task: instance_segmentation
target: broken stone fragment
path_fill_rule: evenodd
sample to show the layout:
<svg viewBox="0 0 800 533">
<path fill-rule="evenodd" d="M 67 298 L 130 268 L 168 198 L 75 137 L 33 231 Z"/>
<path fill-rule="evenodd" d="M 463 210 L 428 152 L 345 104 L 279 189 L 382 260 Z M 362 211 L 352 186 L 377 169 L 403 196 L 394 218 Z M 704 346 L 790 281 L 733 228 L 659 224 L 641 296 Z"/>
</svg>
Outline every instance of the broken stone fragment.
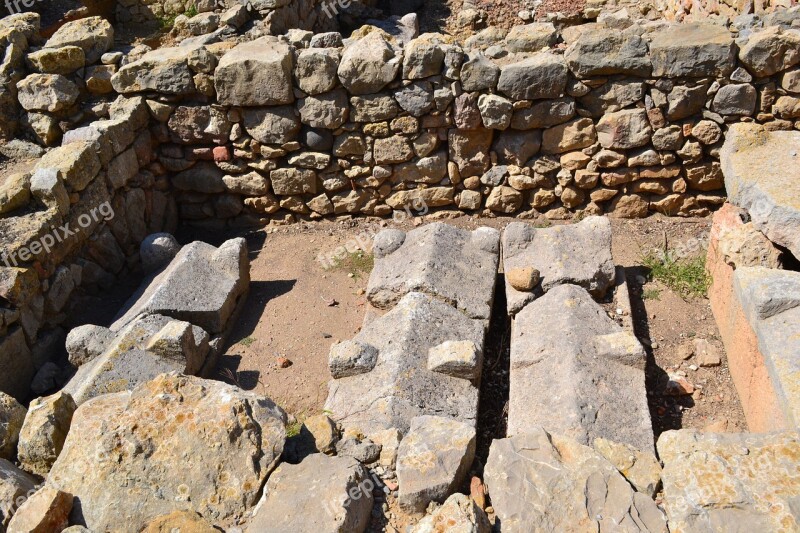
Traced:
<svg viewBox="0 0 800 533">
<path fill-rule="evenodd" d="M 10 460 L 14 458 L 20 433 L 27 413 L 27 410 L 12 397 L 0 391 L 0 458 Z"/>
<path fill-rule="evenodd" d="M 39 482 L 36 477 L 18 468 L 12 463 L 6 459 L 0 458 L 0 530 L 6 531 L 7 526 L 18 506 L 20 498 L 24 499 L 29 497 L 36 492 L 36 487 Z"/>
<path fill-rule="evenodd" d="M 168 264 L 177 254 L 182 248 L 175 238 L 169 233 L 156 233 L 147 236 L 142 242 L 140 246 L 140 255 L 143 269 L 147 275 Z"/>
<path fill-rule="evenodd" d="M 334 452 L 337 441 L 339 437 L 338 430 L 335 423 L 327 415 L 314 415 L 306 419 L 303 423 L 303 428 L 313 437 L 316 449 L 322 453 L 330 454 Z"/>
<path fill-rule="evenodd" d="M 61 451 L 70 428 L 72 419 L 77 406 L 73 399 L 68 393 L 61 391 L 51 396 L 34 400 L 31 404 L 24 422 L 19 438 L 18 457 L 23 469 L 43 477 L 47 475 L 51 467 L 58 457 Z"/>
<path fill-rule="evenodd" d="M 345 457 L 330 457 L 323 454 L 312 454 L 297 465 L 282 463 L 270 476 L 256 512 L 245 531 L 249 533 L 323 532 L 363 533 L 369 524 L 373 501 L 372 491 L 376 486 L 367 469 L 354 459 Z"/>
<path fill-rule="evenodd" d="M 660 485 L 661 479 L 661 465 L 653 454 L 642 452 L 627 444 L 621 444 L 602 438 L 598 438 L 593 441 L 593 448 L 615 466 L 637 491 L 654 498 Z"/>
<path fill-rule="evenodd" d="M 427 368 L 432 371 L 464 379 L 473 380 L 479 377 L 483 356 L 482 351 L 471 341 L 458 341 L 450 340 L 429 349 L 428 356 Z"/>
<path fill-rule="evenodd" d="M 174 320 L 169 322 L 148 341 L 145 349 L 161 357 L 174 360 L 180 363 L 186 362 L 185 374 L 197 374 L 201 369 L 209 351 L 209 335 L 200 328 L 194 326 L 187 322 Z"/>
<path fill-rule="evenodd" d="M 113 332 L 105 327 L 88 324 L 71 329 L 66 339 L 66 348 L 70 363 L 77 367 L 89 362 L 103 353 L 114 336 Z"/>
<path fill-rule="evenodd" d="M 375 347 L 365 343 L 351 340 L 347 340 L 336 344 L 332 346 L 329 355 L 329 368 L 332 376 L 336 379 L 365 373 L 370 371 L 374 368 L 377 361 L 379 352 Z"/>
<path fill-rule="evenodd" d="M 381 445 L 374 443 L 368 439 L 360 440 L 353 437 L 348 437 L 341 440 L 336 443 L 336 453 L 338 456 L 351 457 L 364 464 L 370 464 L 375 462 L 380 458 Z"/>
<path fill-rule="evenodd" d="M 539 270 L 532 267 L 520 267 L 510 269 L 504 274 L 508 282 L 515 290 L 528 292 L 532 290 L 541 282 L 541 276 Z"/>
<path fill-rule="evenodd" d="M 429 533 L 441 531 L 446 532 L 483 533 L 490 533 L 492 529 L 487 515 L 470 497 L 460 493 L 456 493 L 449 497 L 444 504 L 428 515 L 409 531 L 412 533 Z"/>
<path fill-rule="evenodd" d="M 8 526 L 8 533 L 46 533 L 64 530 L 69 524 L 69 516 L 73 506 L 73 499 L 72 495 L 50 487 L 42 487 L 22 504 L 12 518 Z"/>
<path fill-rule="evenodd" d="M 427 415 L 413 418 L 409 432 L 401 442 L 397 462 L 397 475 L 399 486 L 398 500 L 401 507 L 410 512 L 423 512 L 431 501 L 444 502 L 458 487 L 463 480 L 474 459 L 476 442 L 476 431 L 473 426 L 450 418 Z"/>
</svg>

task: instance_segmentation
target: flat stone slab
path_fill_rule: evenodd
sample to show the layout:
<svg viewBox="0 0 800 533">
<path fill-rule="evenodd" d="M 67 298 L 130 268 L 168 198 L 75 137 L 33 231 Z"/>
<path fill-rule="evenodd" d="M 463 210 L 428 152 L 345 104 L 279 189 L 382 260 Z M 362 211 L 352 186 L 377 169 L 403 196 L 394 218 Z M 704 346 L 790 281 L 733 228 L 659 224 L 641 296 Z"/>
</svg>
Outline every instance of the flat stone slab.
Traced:
<svg viewBox="0 0 800 533">
<path fill-rule="evenodd" d="M 283 463 L 271 474 L 255 513 L 246 530 L 249 533 L 282 533 L 292 531 L 300 532 L 305 531 L 319 533 L 363 533 L 369 524 L 373 502 L 372 490 L 376 485 L 369 477 L 369 472 L 357 460 L 347 457 L 332 457 L 322 454 L 311 454 L 298 465 Z"/>
<path fill-rule="evenodd" d="M 0 458 L 0 530 L 4 531 L 10 521 L 12 516 L 18 507 L 18 498 L 26 498 L 33 494 L 39 481 L 33 476 L 21 470 L 8 460 Z"/>
<path fill-rule="evenodd" d="M 730 125 L 720 155 L 721 165 L 728 197 L 728 201 L 747 210 L 754 225 L 772 241 L 787 248 L 794 256 L 800 258 L 800 131 L 768 131 L 756 124 L 742 123 Z"/>
<path fill-rule="evenodd" d="M 759 351 L 762 356 L 778 405 L 785 418 L 787 427 L 797 427 L 800 423 L 800 272 L 756 267 L 742 267 L 735 271 L 733 277 L 733 292 L 756 336 Z"/>
<path fill-rule="evenodd" d="M 598 452 L 569 438 L 554 434 L 549 434 L 540 428 L 532 428 L 530 433 L 493 441 L 484 471 L 484 480 L 503 533 L 527 533 L 533 531 L 592 531 L 667 532 L 664 515 L 649 496 L 635 491 L 618 470 Z"/>
<path fill-rule="evenodd" d="M 434 501 L 442 503 L 457 490 L 472 464 L 475 455 L 476 441 L 476 430 L 474 425 L 449 418 L 434 416 L 422 416 L 412 419 L 410 431 L 400 443 L 397 460 L 397 475 L 399 487 L 398 501 L 401 507 L 411 512 L 424 512 L 430 502 Z"/>
<path fill-rule="evenodd" d="M 367 324 L 353 340 L 376 348 L 379 352 L 372 371 L 332 380 L 329 384 L 329 393 L 325 406 L 331 417 L 347 428 L 356 429 L 366 435 L 392 428 L 407 432 L 413 418 L 427 414 L 446 416 L 475 426 L 478 410 L 478 382 L 428 370 L 429 349 L 450 340 L 471 341 L 482 351 L 484 343 L 484 321 L 470 319 L 462 312 L 448 304 L 422 293 L 413 292 L 404 296 L 391 311 Z"/>
<path fill-rule="evenodd" d="M 507 309 L 510 315 L 515 314 L 540 295 L 559 285 L 567 283 L 582 286 L 596 297 L 601 297 L 614 285 L 615 271 L 611 251 L 611 224 L 607 217 L 590 216 L 576 224 L 562 225 L 546 228 L 537 228 L 530 224 L 519 222 L 510 223 L 502 234 L 503 263 L 506 274 L 517 268 L 533 267 L 540 272 L 541 280 L 540 285 L 529 291 L 516 290 L 506 278 Z"/>
<path fill-rule="evenodd" d="M 193 336 L 193 346 L 189 346 L 184 352 L 175 354 L 164 354 L 156 345 L 164 333 L 172 330 L 176 325 L 189 325 L 184 322 L 177 321 L 162 315 L 141 315 L 118 332 L 108 343 L 103 353 L 80 367 L 75 375 L 64 388 L 75 400 L 79 405 L 96 396 L 129 390 L 140 384 L 151 380 L 160 374 L 173 371 L 188 374 L 197 374 L 203 366 L 209 351 L 208 334 L 199 327 L 191 327 Z"/>
<path fill-rule="evenodd" d="M 473 318 L 488 320 L 490 318 L 499 259 L 499 231 L 485 227 L 470 231 L 439 223 L 432 223 L 405 233 L 398 230 L 385 230 L 377 234 L 374 241 L 375 264 L 367 288 L 367 296 L 372 305 L 381 309 L 389 309 L 409 292 L 423 292 L 449 303 Z"/>
<path fill-rule="evenodd" d="M 663 432 L 658 441 L 658 453 L 664 464 L 662 474 L 664 506 L 667 514 L 671 531 L 711 532 L 724 531 L 800 531 L 800 511 L 797 504 L 800 499 L 800 436 L 796 430 L 779 433 L 757 434 L 746 433 L 730 434 L 697 433 L 694 429 Z"/>
<path fill-rule="evenodd" d="M 113 332 L 118 331 L 142 313 L 158 314 L 185 321 L 202 328 L 213 336 L 223 332 L 229 320 L 236 310 L 239 300 L 247 294 L 249 286 L 249 261 L 246 243 L 241 237 L 224 242 L 219 248 L 198 241 L 184 246 L 168 266 L 145 282 L 137 293 L 129 299 L 110 328 Z"/>
<path fill-rule="evenodd" d="M 511 338 L 510 392 L 507 434 L 512 436 L 527 433 L 539 427 L 576 439 L 580 443 L 589 445 L 597 436 L 630 445 L 642 451 L 651 452 L 654 446 L 652 427 L 647 404 L 645 385 L 645 352 L 635 336 L 615 323 L 583 288 L 573 285 L 559 285 L 525 307 L 513 320 Z"/>
</svg>

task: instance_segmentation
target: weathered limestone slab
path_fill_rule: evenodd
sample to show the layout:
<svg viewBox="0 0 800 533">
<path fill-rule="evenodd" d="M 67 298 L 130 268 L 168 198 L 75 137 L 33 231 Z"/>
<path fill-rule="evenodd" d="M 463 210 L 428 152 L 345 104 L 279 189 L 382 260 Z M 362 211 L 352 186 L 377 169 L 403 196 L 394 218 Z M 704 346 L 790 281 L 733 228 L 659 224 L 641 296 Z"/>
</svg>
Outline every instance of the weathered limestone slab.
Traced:
<svg viewBox="0 0 800 533">
<path fill-rule="evenodd" d="M 12 518 L 8 526 L 8 533 L 43 533 L 51 531 L 63 531 L 69 526 L 69 517 L 73 504 L 73 498 L 71 494 L 62 491 L 51 487 L 42 487 L 27 499 L 19 508 Z"/>
<path fill-rule="evenodd" d="M 778 131 L 770 132 L 755 124 L 741 123 L 730 125 L 720 153 L 721 165 L 729 202 L 748 210 L 754 225 L 772 241 L 789 249 L 796 257 L 800 257 L 800 163 L 800 131 Z"/>
<path fill-rule="evenodd" d="M 652 451 L 653 435 L 646 397 L 644 369 L 646 353 L 633 334 L 624 330 L 612 320 L 584 289 L 568 284 L 555 287 L 542 297 L 529 304 L 515 316 L 512 324 L 510 390 L 507 434 L 512 436 L 529 432 L 540 426 L 588 444 L 598 437 L 629 444 L 642 451 Z"/>
<path fill-rule="evenodd" d="M 481 533 L 490 533 L 493 529 L 484 511 L 468 496 L 457 492 L 447 499 L 443 505 L 424 518 L 411 529 L 410 533 L 428 533 L 440 531 L 448 532 Z"/>
<path fill-rule="evenodd" d="M 311 454 L 298 465 L 283 463 L 272 473 L 267 483 L 264 494 L 246 531 L 252 533 L 314 532 L 319 533 L 363 533 L 369 524 L 373 502 L 372 488 L 376 485 L 369 477 L 369 471 L 356 460 L 348 457 L 332 457 L 322 454 Z"/>
<path fill-rule="evenodd" d="M 141 315 L 117 332 L 112 340 L 106 340 L 104 352 L 81 366 L 76 374 L 64 388 L 79 405 L 98 395 L 129 390 L 141 383 L 148 382 L 160 374 L 173 371 L 189 374 L 197 374 L 203 367 L 210 350 L 208 333 L 199 327 L 158 314 Z M 181 335 L 173 342 L 165 341 L 175 330 L 181 330 Z"/>
<path fill-rule="evenodd" d="M 84 524 L 92 531 L 116 530 L 122 523 L 129 531 L 140 531 L 155 518 L 176 510 L 195 510 L 205 519 L 224 528 L 230 527 L 246 512 L 255 506 L 265 480 L 277 463 L 284 447 L 286 414 L 269 399 L 220 382 L 167 373 L 130 391 L 101 396 L 81 405 L 76 412 L 63 450 L 48 476 L 47 484 L 76 496 L 71 522 Z"/>
<path fill-rule="evenodd" d="M 115 91 L 123 94 L 147 91 L 154 91 L 167 94 L 186 95 L 195 92 L 194 75 L 188 64 L 188 60 L 193 49 L 189 47 L 168 47 L 154 50 L 145 54 L 139 59 L 123 66 L 111 79 L 111 83 Z"/>
<path fill-rule="evenodd" d="M 20 404 L 12 397 L 0 391 L 0 458 L 11 460 L 15 456 L 20 430 L 21 430 L 28 410 Z"/>
<path fill-rule="evenodd" d="M 785 427 L 797 427 L 800 423 L 800 334 L 800 272 L 756 267 L 742 267 L 735 271 L 733 277 L 733 293 L 755 335 L 758 349 L 769 377 L 769 390 L 773 390 L 778 406 L 786 422 Z"/>
<path fill-rule="evenodd" d="M 800 498 L 800 462 L 796 459 L 800 453 L 800 434 L 795 430 L 781 433 L 759 434 L 724 434 L 698 433 L 694 429 L 664 432 L 658 440 L 658 452 L 664 464 L 662 475 L 664 490 L 664 504 L 672 532 L 760 531 L 797 531 L 800 527 L 800 514 L 796 503 Z"/>
<path fill-rule="evenodd" d="M 367 435 L 394 427 L 404 433 L 409 429 L 413 418 L 426 414 L 446 416 L 474 425 L 477 415 L 479 389 L 468 380 L 428 370 L 429 349 L 449 340 L 469 340 L 482 350 L 484 341 L 484 320 L 471 320 L 462 312 L 439 300 L 418 292 L 407 294 L 390 312 L 366 325 L 353 340 L 376 348 L 378 352 L 376 364 L 371 371 L 331 381 L 325 408 L 343 427 L 356 429 Z"/>
<path fill-rule="evenodd" d="M 399 487 L 398 501 L 401 507 L 411 512 L 423 512 L 431 501 L 442 503 L 455 492 L 464 478 L 474 459 L 476 442 L 476 431 L 474 425 L 449 418 L 434 416 L 422 416 L 412 419 L 410 430 L 400 444 L 397 460 L 397 475 Z"/>
<path fill-rule="evenodd" d="M 639 35 L 623 35 L 619 30 L 598 28 L 591 31 L 583 31 L 576 41 L 570 44 L 565 53 L 566 62 L 571 71 L 579 78 L 617 74 L 624 74 L 643 77 L 650 76 L 652 67 L 646 42 Z"/>
<path fill-rule="evenodd" d="M 490 317 L 499 257 L 499 231 L 484 227 L 471 232 L 441 223 L 433 223 L 405 233 L 398 230 L 384 230 L 375 237 L 374 244 L 375 264 L 367 288 L 367 297 L 374 306 L 383 309 L 390 308 L 409 292 L 423 292 L 449 303 L 473 318 L 488 320 Z"/>
<path fill-rule="evenodd" d="M 602 297 L 614 283 L 615 271 L 611 253 L 611 225 L 607 217 L 590 216 L 576 224 L 554 226 L 549 228 L 538 228 L 523 222 L 510 223 L 502 234 L 503 261 L 506 279 L 507 308 L 510 315 L 515 314 L 540 295 L 559 285 L 569 283 L 585 287 L 594 297 Z M 508 274 L 515 270 L 531 267 L 539 271 L 542 282 L 530 291 L 517 290 L 510 282 Z"/>
<path fill-rule="evenodd" d="M 119 331 L 141 313 L 159 314 L 196 325 L 213 335 L 223 332 L 239 301 L 247 293 L 249 286 L 249 262 L 246 243 L 242 238 L 228 240 L 218 248 L 199 241 L 184 246 L 169 265 L 160 273 L 143 284 L 139 291 L 128 301 L 110 328 L 113 331 Z"/>
<path fill-rule="evenodd" d="M 42 477 L 46 476 L 61 451 L 68 432 L 73 415 L 77 407 L 72 397 L 64 391 L 60 391 L 54 395 L 43 398 L 38 398 L 31 403 L 19 436 L 18 459 L 23 469 Z"/>
<path fill-rule="evenodd" d="M 485 468 L 484 479 L 503 533 L 527 533 L 533 531 L 603 531 L 667 532 L 666 522 L 662 513 L 648 495 L 636 492 L 614 466 L 594 450 L 572 439 L 555 434 L 549 434 L 540 428 L 531 428 L 529 433 L 493 441 Z"/>
</svg>

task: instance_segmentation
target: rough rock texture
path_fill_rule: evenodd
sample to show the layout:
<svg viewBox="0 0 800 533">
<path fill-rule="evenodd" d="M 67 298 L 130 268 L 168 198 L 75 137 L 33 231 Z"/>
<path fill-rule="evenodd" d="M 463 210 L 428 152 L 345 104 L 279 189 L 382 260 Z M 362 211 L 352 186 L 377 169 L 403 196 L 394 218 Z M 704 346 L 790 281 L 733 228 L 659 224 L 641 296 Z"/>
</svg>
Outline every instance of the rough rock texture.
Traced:
<svg viewBox="0 0 800 533">
<path fill-rule="evenodd" d="M 720 154 L 722 171 L 725 178 L 725 185 L 730 202 L 747 210 L 755 227 L 762 231 L 770 240 L 789 249 L 796 257 L 800 257 L 800 162 L 800 133 L 793 131 L 767 131 L 758 124 L 731 124 Z"/>
<path fill-rule="evenodd" d="M 105 340 L 102 353 L 82 365 L 63 390 L 71 393 L 79 405 L 98 395 L 129 390 L 141 383 L 149 381 L 160 374 L 173 371 L 189 374 L 197 374 L 204 368 L 210 350 L 208 332 L 187 322 L 170 319 L 162 315 L 140 315 L 117 333 L 107 330 L 101 334 Z"/>
<path fill-rule="evenodd" d="M 240 44 L 223 56 L 214 74 L 214 80 L 218 101 L 223 104 L 247 106 L 279 105 L 292 103 L 294 99 L 292 88 L 293 56 L 289 45 L 270 35 L 256 40 Z"/>
<path fill-rule="evenodd" d="M 733 277 L 733 293 L 757 339 L 758 348 L 769 376 L 771 388 L 775 395 L 788 427 L 796 427 L 800 422 L 800 360 L 796 357 L 800 350 L 800 338 L 796 335 L 786 333 L 800 331 L 800 273 L 786 270 L 769 269 L 762 267 L 742 267 L 735 271 Z"/>
<path fill-rule="evenodd" d="M 0 458 L 0 531 L 7 527 L 12 516 L 19 507 L 19 502 L 30 496 L 35 492 L 38 481 L 35 477 L 19 469 L 6 459 Z"/>
<path fill-rule="evenodd" d="M 190 47 L 165 47 L 148 52 L 138 59 L 123 66 L 111 79 L 112 88 L 121 94 L 135 93 L 143 91 L 156 91 L 167 94 L 176 95 L 186 95 L 194 92 L 196 88 L 193 77 L 193 73 L 188 64 L 188 59 L 192 51 Z"/>
<path fill-rule="evenodd" d="M 311 454 L 298 465 L 282 464 L 270 476 L 253 518 L 249 522 L 246 531 L 254 533 L 282 533 L 292 531 L 305 531 L 323 533 L 363 533 L 369 524 L 373 501 L 372 490 L 375 486 L 367 469 L 354 459 L 346 457 L 332 457 L 322 454 Z"/>
<path fill-rule="evenodd" d="M 27 471 L 43 477 L 47 475 L 51 467 L 60 454 L 70 428 L 72 418 L 77 406 L 74 399 L 67 392 L 61 391 L 51 396 L 34 400 L 30 405 L 19 438 L 18 457 L 23 469 Z"/>
<path fill-rule="evenodd" d="M 345 47 L 338 70 L 338 76 L 343 86 L 352 94 L 357 95 L 368 94 L 380 91 L 393 80 L 400 70 L 402 61 L 402 54 L 393 45 L 389 36 L 381 31 L 372 31 L 365 36 L 354 40 Z"/>
<path fill-rule="evenodd" d="M 71 494 L 49 487 L 42 487 L 22 504 L 12 518 L 8 526 L 8 533 L 47 533 L 64 530 L 69 524 L 69 516 L 73 503 L 73 498 Z"/>
<path fill-rule="evenodd" d="M 431 501 L 444 502 L 458 487 L 463 480 L 474 459 L 476 442 L 476 431 L 474 425 L 449 418 L 434 416 L 423 416 L 412 419 L 410 430 L 400 443 L 397 460 L 397 475 L 399 487 L 398 501 L 401 507 L 411 512 L 423 512 Z"/>
<path fill-rule="evenodd" d="M 571 439 L 533 427 L 529 433 L 493 441 L 485 468 L 484 479 L 503 532 L 518 533 L 533 531 L 607 531 L 666 532 L 666 520 L 651 498 L 635 491 L 613 465 L 592 449 Z"/>
<path fill-rule="evenodd" d="M 793 531 L 800 528 L 800 518 L 795 505 L 800 497 L 800 486 L 796 481 L 800 475 L 800 463 L 796 459 L 800 451 L 800 436 L 796 430 L 782 433 L 758 434 L 726 434 L 698 433 L 693 430 L 666 431 L 659 438 L 658 451 L 663 463 L 664 503 L 671 531 L 711 532 L 716 531 Z"/>
<path fill-rule="evenodd" d="M 524 222 L 515 222 L 508 225 L 502 235 L 504 270 L 509 273 L 515 269 L 531 267 L 539 271 L 541 292 L 546 292 L 559 285 L 569 283 L 582 286 L 596 297 L 602 297 L 613 284 L 615 272 L 611 254 L 611 223 L 606 217 L 588 217 L 576 224 L 557 226 L 549 228 L 537 228 Z M 539 295 L 539 291 L 519 291 L 506 279 L 507 308 L 510 315 L 515 314 Z"/>
<path fill-rule="evenodd" d="M 119 331 L 141 313 L 159 314 L 179 320 L 184 320 L 202 328 L 212 335 L 221 333 L 235 310 L 240 299 L 247 293 L 249 285 L 249 261 L 245 239 L 238 238 L 227 241 L 218 248 L 198 241 L 183 247 L 167 268 L 160 272 L 157 276 L 142 284 L 142 288 L 128 301 L 110 328 L 113 331 Z"/>
<path fill-rule="evenodd" d="M 165 374 L 128 392 L 105 395 L 85 403 L 77 410 L 63 450 L 48 476 L 47 483 L 76 496 L 71 520 L 95 531 L 111 529 L 124 522 L 131 530 L 139 531 L 155 518 L 176 510 L 194 510 L 210 522 L 225 527 L 254 507 L 263 483 L 276 464 L 284 447 L 286 414 L 270 400 L 223 383 L 173 374 Z"/>
<path fill-rule="evenodd" d="M 423 292 L 449 303 L 461 310 L 470 318 L 489 319 L 494 295 L 494 288 L 499 257 L 499 231 L 484 227 L 471 232 L 440 223 L 432 223 L 405 233 L 394 230 L 384 231 L 376 235 L 374 244 L 375 264 L 367 286 L 367 297 L 374 306 L 383 309 L 389 308 L 409 292 Z"/>
<path fill-rule="evenodd" d="M 731 33 L 723 26 L 707 24 L 678 24 L 653 34 L 650 50 L 653 66 L 652 76 L 679 77 L 727 76 L 735 69 L 736 49 Z"/>
<path fill-rule="evenodd" d="M 377 362 L 373 371 L 330 381 L 325 410 L 346 429 L 351 428 L 367 435 L 386 429 L 396 428 L 403 433 L 407 432 L 414 417 L 427 414 L 445 415 L 474 425 L 477 416 L 478 390 L 470 381 L 428 370 L 427 365 L 429 349 L 449 340 L 469 340 L 482 350 L 484 339 L 484 321 L 470 319 L 462 312 L 445 303 L 421 293 L 413 292 L 408 294 L 389 312 L 366 325 L 352 340 L 373 346 L 378 350 Z"/>
<path fill-rule="evenodd" d="M 112 25 L 105 19 L 95 16 L 68 22 L 56 31 L 45 43 L 45 48 L 59 48 L 67 46 L 77 46 L 83 49 L 87 65 L 94 63 L 100 59 L 101 55 L 110 49 L 113 44 L 114 34 Z"/>
<path fill-rule="evenodd" d="M 444 504 L 421 520 L 411 529 L 410 533 L 425 533 L 448 532 L 471 533 L 491 533 L 491 525 L 484 511 L 470 497 L 460 493 L 456 493 L 449 497 Z"/>
<path fill-rule="evenodd" d="M 12 397 L 0 391 L 0 458 L 11 460 L 15 455 L 20 431 L 23 425 L 27 411 L 27 409 L 20 404 Z"/>
<path fill-rule="evenodd" d="M 631 445 L 642 451 L 652 451 L 653 437 L 644 383 L 645 352 L 634 335 L 618 326 L 583 288 L 568 284 L 558 286 L 528 305 L 516 315 L 512 324 L 510 390 L 507 435 L 519 435 L 538 427 L 574 438 L 585 444 L 590 444 L 596 436 Z"/>
<path fill-rule="evenodd" d="M 661 465 L 653 453 L 640 451 L 629 445 L 615 443 L 607 439 L 597 438 L 592 444 L 593 448 L 616 467 L 620 472 L 637 491 L 654 499 L 661 482 Z"/>
</svg>

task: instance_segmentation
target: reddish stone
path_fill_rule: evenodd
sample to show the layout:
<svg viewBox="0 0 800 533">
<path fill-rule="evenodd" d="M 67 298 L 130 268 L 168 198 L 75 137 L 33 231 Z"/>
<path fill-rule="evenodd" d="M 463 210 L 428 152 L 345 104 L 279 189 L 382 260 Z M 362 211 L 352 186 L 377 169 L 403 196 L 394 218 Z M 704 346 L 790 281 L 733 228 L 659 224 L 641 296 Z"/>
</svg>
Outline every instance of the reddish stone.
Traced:
<svg viewBox="0 0 800 533">
<path fill-rule="evenodd" d="M 230 149 L 226 146 L 218 146 L 213 148 L 213 157 L 214 161 L 229 161 L 231 158 Z"/>
</svg>

